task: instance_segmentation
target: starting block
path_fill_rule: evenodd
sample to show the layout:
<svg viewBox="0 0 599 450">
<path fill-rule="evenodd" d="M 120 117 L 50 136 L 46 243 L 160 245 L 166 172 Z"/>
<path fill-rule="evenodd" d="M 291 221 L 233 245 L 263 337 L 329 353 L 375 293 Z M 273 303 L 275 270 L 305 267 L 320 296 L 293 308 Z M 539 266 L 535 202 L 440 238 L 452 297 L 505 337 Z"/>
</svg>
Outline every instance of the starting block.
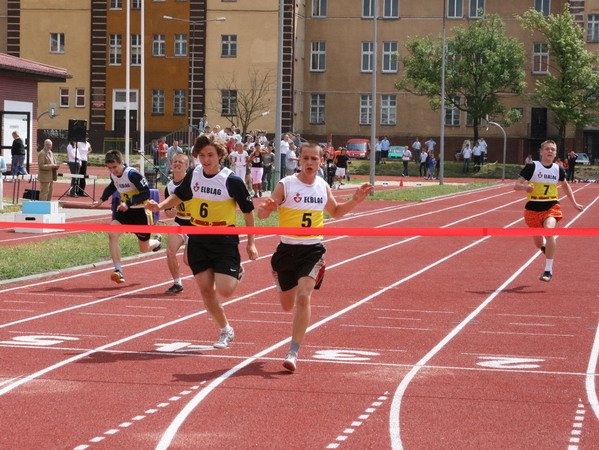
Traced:
<svg viewBox="0 0 599 450">
<path fill-rule="evenodd" d="M 31 201 L 29 202 L 24 202 L 23 205 L 22 213 L 18 214 L 15 214 L 15 222 L 20 223 L 65 223 L 66 213 L 58 213 L 58 201 Z M 63 231 L 62 229 L 48 228 L 15 228 L 15 232 L 22 233 L 47 233 L 59 231 Z"/>
</svg>

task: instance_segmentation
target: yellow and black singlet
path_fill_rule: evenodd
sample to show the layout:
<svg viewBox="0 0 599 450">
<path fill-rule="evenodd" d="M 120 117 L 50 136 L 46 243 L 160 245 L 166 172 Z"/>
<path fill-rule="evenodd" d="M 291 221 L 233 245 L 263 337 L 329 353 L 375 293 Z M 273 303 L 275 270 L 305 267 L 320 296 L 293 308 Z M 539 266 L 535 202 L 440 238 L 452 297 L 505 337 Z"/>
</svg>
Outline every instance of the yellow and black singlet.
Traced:
<svg viewBox="0 0 599 450">
<path fill-rule="evenodd" d="M 188 173 L 179 186 L 175 188 L 174 194 L 186 203 L 185 208 L 189 210 L 191 224 L 197 226 L 234 226 L 236 222 L 236 206 L 238 205 L 243 213 L 250 213 L 254 208 L 252 200 L 243 180 L 227 168 L 222 168 L 216 175 L 206 175 L 201 166 Z M 238 235 L 191 235 L 189 239 L 200 240 L 206 240 L 214 242 L 239 243 Z"/>
<path fill-rule="evenodd" d="M 530 182 L 533 186 L 533 191 L 527 194 L 528 201 L 525 208 L 534 211 L 544 211 L 549 209 L 554 205 L 559 203 L 558 198 L 558 183 L 565 179 L 565 172 L 563 168 L 554 163 L 549 166 L 545 166 L 538 161 L 533 161 L 531 164 L 527 164 L 521 171 L 520 176 Z"/>
<path fill-rule="evenodd" d="M 123 173 L 119 176 L 110 173 L 111 183 L 107 186 L 100 200 L 104 201 L 108 199 L 115 191 L 119 192 L 122 201 L 130 208 L 143 208 L 150 198 L 150 189 L 146 179 L 135 169 L 126 165 Z"/>
<path fill-rule="evenodd" d="M 175 218 L 175 222 L 181 225 L 190 225 L 191 213 L 191 206 L 190 201 L 182 201 L 177 207 L 177 214 Z M 184 181 L 182 179 L 179 183 L 175 183 L 172 179 L 168 184 L 165 189 L 165 197 L 167 198 L 174 193 L 175 189 Z"/>
<path fill-rule="evenodd" d="M 280 180 L 284 187 L 284 200 L 279 206 L 279 226 L 284 227 L 308 227 L 319 228 L 324 226 L 324 211 L 328 198 L 327 183 L 321 178 L 317 176 L 313 184 L 306 184 L 300 181 L 297 176 L 291 175 Z M 309 236 L 299 236 L 281 235 L 281 242 L 288 244 L 297 244 L 306 245 L 320 243 L 323 237 L 319 235 Z"/>
</svg>

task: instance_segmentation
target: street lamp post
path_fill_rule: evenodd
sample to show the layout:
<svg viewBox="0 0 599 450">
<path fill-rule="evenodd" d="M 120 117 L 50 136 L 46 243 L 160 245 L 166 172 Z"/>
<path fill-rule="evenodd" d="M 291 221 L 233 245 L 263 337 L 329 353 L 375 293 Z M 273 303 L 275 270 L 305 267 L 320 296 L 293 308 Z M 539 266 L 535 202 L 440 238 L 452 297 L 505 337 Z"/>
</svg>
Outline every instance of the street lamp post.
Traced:
<svg viewBox="0 0 599 450">
<path fill-rule="evenodd" d="M 503 135 L 503 156 L 502 177 L 502 181 L 506 180 L 505 179 L 506 161 L 506 155 L 507 137 L 506 133 L 503 127 L 499 124 L 495 122 L 491 121 L 488 120 L 488 115 L 487 118 L 487 125 L 486 129 L 488 130 L 490 124 L 496 126 L 502 131 Z"/>
<path fill-rule="evenodd" d="M 191 151 L 192 144 L 191 140 L 192 132 L 194 108 L 194 79 L 195 57 L 195 53 L 194 49 L 195 45 L 195 24 L 217 21 L 225 21 L 227 17 L 221 17 L 213 19 L 207 19 L 195 21 L 164 15 L 162 19 L 185 22 L 190 24 L 191 32 L 191 36 L 189 50 L 191 54 L 190 83 L 189 108 L 188 144 Z"/>
</svg>

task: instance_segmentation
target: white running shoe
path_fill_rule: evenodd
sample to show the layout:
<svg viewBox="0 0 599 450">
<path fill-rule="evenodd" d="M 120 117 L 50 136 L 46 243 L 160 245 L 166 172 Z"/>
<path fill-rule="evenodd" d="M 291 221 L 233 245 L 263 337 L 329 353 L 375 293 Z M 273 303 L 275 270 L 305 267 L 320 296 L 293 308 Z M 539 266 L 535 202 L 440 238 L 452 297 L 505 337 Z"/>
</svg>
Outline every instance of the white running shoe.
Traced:
<svg viewBox="0 0 599 450">
<path fill-rule="evenodd" d="M 297 359 L 298 355 L 297 352 L 291 351 L 289 351 L 286 356 L 283 363 L 284 368 L 285 368 L 293 373 L 296 369 L 297 363 Z"/>
<path fill-rule="evenodd" d="M 217 342 L 216 341 L 213 345 L 214 348 L 223 349 L 229 347 L 230 344 L 234 338 L 235 334 L 234 335 L 234 330 L 231 328 L 232 329 L 228 332 L 222 332 Z"/>
</svg>

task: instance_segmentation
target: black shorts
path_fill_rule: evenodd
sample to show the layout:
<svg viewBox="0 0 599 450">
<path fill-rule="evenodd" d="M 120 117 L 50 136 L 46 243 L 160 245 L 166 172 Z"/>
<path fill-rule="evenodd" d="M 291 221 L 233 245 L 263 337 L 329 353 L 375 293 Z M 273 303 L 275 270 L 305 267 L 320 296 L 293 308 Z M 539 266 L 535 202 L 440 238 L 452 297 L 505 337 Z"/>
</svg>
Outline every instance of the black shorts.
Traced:
<svg viewBox="0 0 599 450">
<path fill-rule="evenodd" d="M 277 248 L 271 260 L 271 264 L 277 285 L 281 291 L 287 291 L 293 288 L 297 285 L 300 278 L 307 276 L 315 279 L 316 283 L 315 290 L 320 287 L 324 273 L 325 263 L 323 257 L 326 252 L 326 248 L 323 244 L 299 245 L 280 243 Z"/>
<path fill-rule="evenodd" d="M 188 258 L 189 265 L 194 276 L 210 268 L 214 269 L 214 272 L 232 276 L 239 280 L 241 269 L 241 261 L 238 246 L 237 244 L 209 243 L 190 239 L 187 244 Z"/>
<path fill-rule="evenodd" d="M 389 153 L 389 151 L 387 150 L 381 150 L 381 157 L 383 158 L 387 158 Z"/>
<path fill-rule="evenodd" d="M 143 208 L 130 208 L 125 212 L 117 210 L 115 213 L 114 220 L 117 220 L 120 224 L 127 225 L 153 225 L 153 220 L 152 213 Z M 151 238 L 151 233 L 135 233 L 139 241 L 147 241 Z"/>
</svg>

